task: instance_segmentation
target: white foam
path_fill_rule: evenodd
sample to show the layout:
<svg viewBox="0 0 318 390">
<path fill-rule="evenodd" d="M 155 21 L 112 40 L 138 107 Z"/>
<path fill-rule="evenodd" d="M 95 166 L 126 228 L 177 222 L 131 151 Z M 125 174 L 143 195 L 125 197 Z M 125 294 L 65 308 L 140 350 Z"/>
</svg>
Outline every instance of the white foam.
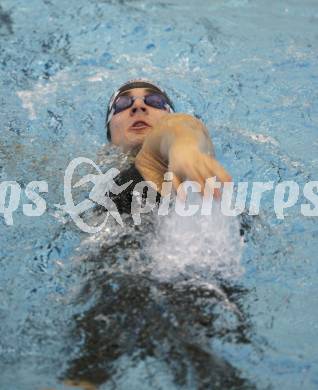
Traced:
<svg viewBox="0 0 318 390">
<path fill-rule="evenodd" d="M 212 281 L 216 276 L 227 279 L 239 277 L 243 272 L 243 268 L 240 263 L 241 256 L 243 248 L 243 241 L 240 236 L 239 231 L 239 222 L 237 218 L 227 217 L 222 214 L 220 208 L 219 203 L 214 203 L 211 216 L 203 216 L 199 214 L 189 217 L 183 217 L 178 215 L 174 212 L 167 216 L 158 218 L 157 232 L 153 240 L 149 245 L 147 250 L 152 259 L 152 275 L 160 279 L 167 280 L 184 277 L 201 281 Z"/>
</svg>

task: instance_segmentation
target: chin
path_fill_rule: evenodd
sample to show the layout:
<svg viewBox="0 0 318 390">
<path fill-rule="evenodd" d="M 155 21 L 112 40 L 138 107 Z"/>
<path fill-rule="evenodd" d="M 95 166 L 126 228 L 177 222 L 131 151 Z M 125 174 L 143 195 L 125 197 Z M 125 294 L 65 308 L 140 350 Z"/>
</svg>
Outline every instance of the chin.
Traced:
<svg viewBox="0 0 318 390">
<path fill-rule="evenodd" d="M 144 140 L 144 136 L 142 139 L 135 140 L 128 143 L 123 146 L 123 151 L 126 153 L 130 153 L 137 154 L 141 148 Z"/>
<path fill-rule="evenodd" d="M 140 149 L 145 139 L 149 132 L 150 131 L 145 131 L 147 132 L 144 132 L 136 134 L 137 133 L 131 134 L 127 134 L 123 148 L 125 152 L 127 152 L 133 149 L 139 148 Z"/>
</svg>

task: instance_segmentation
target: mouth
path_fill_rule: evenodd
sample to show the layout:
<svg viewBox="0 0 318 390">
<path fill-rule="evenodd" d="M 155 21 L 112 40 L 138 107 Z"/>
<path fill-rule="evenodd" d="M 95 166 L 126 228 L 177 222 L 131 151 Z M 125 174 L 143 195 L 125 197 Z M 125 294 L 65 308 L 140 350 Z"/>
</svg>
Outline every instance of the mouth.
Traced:
<svg viewBox="0 0 318 390">
<path fill-rule="evenodd" d="M 138 120 L 139 121 L 135 121 L 130 128 L 131 130 L 135 131 L 142 130 L 146 128 L 151 127 L 148 123 L 144 121 Z"/>
</svg>

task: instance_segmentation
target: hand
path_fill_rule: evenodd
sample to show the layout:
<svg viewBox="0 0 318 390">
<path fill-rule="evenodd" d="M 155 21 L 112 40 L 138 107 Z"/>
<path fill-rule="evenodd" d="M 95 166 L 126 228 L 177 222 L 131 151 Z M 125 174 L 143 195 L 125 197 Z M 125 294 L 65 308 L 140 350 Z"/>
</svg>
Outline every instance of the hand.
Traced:
<svg viewBox="0 0 318 390">
<path fill-rule="evenodd" d="M 153 143 L 145 141 L 141 149 L 137 155 L 135 161 L 135 165 L 137 169 L 145 180 L 153 182 L 156 186 L 156 190 L 161 193 L 161 189 L 164 175 L 168 170 L 168 163 L 161 156 L 153 146 Z M 145 139 L 149 141 L 149 136 Z"/>
<path fill-rule="evenodd" d="M 167 114 L 146 138 L 141 149 L 136 158 L 135 165 L 145 180 L 153 181 L 156 185 L 160 193 L 164 174 L 169 171 L 173 173 L 173 186 L 176 191 L 181 182 L 187 179 L 198 182 L 201 186 L 201 192 L 204 193 L 205 181 L 208 178 L 215 177 L 222 182 L 232 181 L 231 177 L 221 165 L 210 155 L 203 153 L 202 150 L 211 154 L 213 153 L 213 146 L 208 134 L 207 129 L 201 121 L 187 114 Z M 215 189 L 215 194 L 219 196 L 219 191 Z"/>
<path fill-rule="evenodd" d="M 204 192 L 207 178 L 215 177 L 218 182 L 228 182 L 233 181 L 231 177 L 218 161 L 209 155 L 203 153 L 195 146 L 180 142 L 172 146 L 169 155 L 169 161 L 168 170 L 173 173 L 173 186 L 176 191 L 181 183 L 186 180 L 190 180 L 198 183 L 200 186 L 202 195 Z M 214 189 L 214 193 L 216 197 L 220 197 L 220 192 L 218 189 Z M 213 192 L 213 188 L 209 189 Z"/>
</svg>

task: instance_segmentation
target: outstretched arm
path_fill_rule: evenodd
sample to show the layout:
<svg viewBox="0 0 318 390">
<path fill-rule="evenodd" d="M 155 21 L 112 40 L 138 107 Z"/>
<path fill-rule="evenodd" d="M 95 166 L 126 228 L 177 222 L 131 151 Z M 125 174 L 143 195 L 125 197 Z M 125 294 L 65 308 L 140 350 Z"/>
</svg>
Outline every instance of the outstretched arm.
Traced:
<svg viewBox="0 0 318 390">
<path fill-rule="evenodd" d="M 199 119 L 187 114 L 178 113 L 176 114 L 168 114 L 162 118 L 146 138 L 141 149 L 136 158 L 135 165 L 145 180 L 153 181 L 157 186 L 160 192 L 163 180 L 164 173 L 168 171 L 173 172 L 173 185 L 176 190 L 180 183 L 186 179 L 195 181 L 200 184 L 203 192 L 206 179 L 212 177 L 216 176 L 219 181 L 223 182 L 227 182 L 232 180 L 230 176 L 222 166 L 218 163 L 214 157 L 213 145 L 209 136 L 208 131 L 204 124 Z"/>
</svg>

